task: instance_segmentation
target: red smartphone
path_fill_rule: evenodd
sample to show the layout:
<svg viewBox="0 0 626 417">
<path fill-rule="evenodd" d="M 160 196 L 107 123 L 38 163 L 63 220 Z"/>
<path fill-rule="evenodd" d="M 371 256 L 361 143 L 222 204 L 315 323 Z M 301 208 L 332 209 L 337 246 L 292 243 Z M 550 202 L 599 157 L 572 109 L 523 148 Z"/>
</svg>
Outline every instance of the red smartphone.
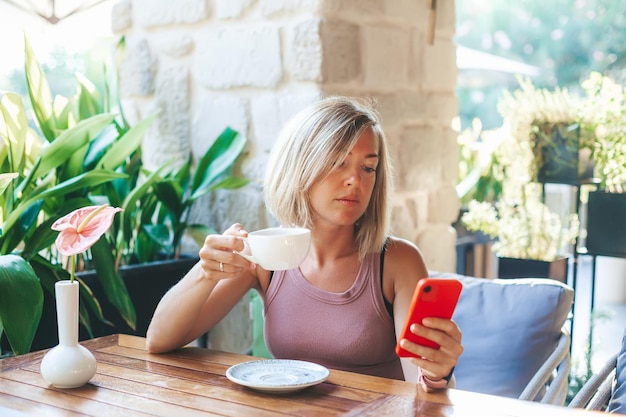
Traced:
<svg viewBox="0 0 626 417">
<path fill-rule="evenodd" d="M 405 338 L 417 344 L 438 349 L 439 345 L 431 340 L 415 335 L 409 330 L 411 325 L 414 323 L 422 324 L 423 319 L 429 317 L 445 318 L 450 319 L 452 316 L 459 298 L 462 288 L 462 284 L 458 279 L 440 278 L 423 278 L 418 283 L 414 292 L 409 311 L 402 330 L 399 340 Z M 413 357 L 417 356 L 396 344 L 396 353 L 401 357 Z"/>
</svg>

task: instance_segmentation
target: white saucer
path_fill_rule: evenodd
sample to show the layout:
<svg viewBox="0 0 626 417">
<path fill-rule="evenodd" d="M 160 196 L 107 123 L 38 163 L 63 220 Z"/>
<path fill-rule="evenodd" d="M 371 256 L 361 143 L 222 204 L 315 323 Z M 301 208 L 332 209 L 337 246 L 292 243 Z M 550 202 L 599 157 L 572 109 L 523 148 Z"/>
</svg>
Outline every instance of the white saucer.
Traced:
<svg viewBox="0 0 626 417">
<path fill-rule="evenodd" d="M 238 384 L 261 391 L 275 393 L 286 393 L 302 389 L 325 381 L 328 377 L 330 372 L 327 368 L 321 365 L 310 362 L 295 360 L 271 359 L 245 362 L 230 367 L 226 372 L 226 377 L 230 380 Z"/>
</svg>

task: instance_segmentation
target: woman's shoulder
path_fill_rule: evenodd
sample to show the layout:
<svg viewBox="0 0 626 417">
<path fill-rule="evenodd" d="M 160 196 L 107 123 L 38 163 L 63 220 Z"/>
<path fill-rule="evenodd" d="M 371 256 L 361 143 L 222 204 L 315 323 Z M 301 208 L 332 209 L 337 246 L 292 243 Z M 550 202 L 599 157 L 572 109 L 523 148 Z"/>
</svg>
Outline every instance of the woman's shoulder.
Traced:
<svg viewBox="0 0 626 417">
<path fill-rule="evenodd" d="M 425 274 L 427 270 L 423 256 L 417 245 L 410 241 L 400 238 L 394 236 L 390 236 L 387 241 L 386 246 L 385 261 L 385 265 L 396 270 L 402 270 L 415 271 L 420 274 Z"/>
<path fill-rule="evenodd" d="M 387 254 L 398 253 L 402 254 L 407 253 L 418 254 L 422 255 L 420 251 L 416 244 L 406 239 L 401 238 L 394 236 L 388 236 L 387 240 L 385 245 Z"/>
</svg>

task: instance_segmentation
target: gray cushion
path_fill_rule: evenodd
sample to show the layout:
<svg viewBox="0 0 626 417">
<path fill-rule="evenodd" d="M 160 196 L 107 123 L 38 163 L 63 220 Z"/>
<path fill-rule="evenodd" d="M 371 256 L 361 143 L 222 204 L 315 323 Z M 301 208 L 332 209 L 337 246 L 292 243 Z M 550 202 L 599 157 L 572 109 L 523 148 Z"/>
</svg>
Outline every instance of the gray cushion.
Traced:
<svg viewBox="0 0 626 417">
<path fill-rule="evenodd" d="M 464 285 L 453 319 L 462 330 L 464 351 L 460 358 L 455 370 L 457 388 L 470 391 L 517 398 L 542 364 L 557 345 L 564 324 L 572 307 L 574 292 L 572 288 L 555 280 L 536 278 L 502 279 L 489 279 L 469 277 L 455 274 L 431 273 L 436 277 L 457 277 Z"/>
<path fill-rule="evenodd" d="M 617 358 L 616 375 L 616 386 L 609 403 L 608 412 L 626 414 L 626 328 L 623 336 L 621 350 Z"/>
</svg>

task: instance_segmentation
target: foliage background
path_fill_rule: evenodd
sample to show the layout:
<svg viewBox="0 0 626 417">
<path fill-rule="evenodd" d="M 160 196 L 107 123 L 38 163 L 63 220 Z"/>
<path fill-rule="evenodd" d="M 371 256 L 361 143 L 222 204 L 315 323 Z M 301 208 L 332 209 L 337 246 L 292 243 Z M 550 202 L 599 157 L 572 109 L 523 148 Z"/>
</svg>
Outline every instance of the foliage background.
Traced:
<svg viewBox="0 0 626 417">
<path fill-rule="evenodd" d="M 623 84 L 626 79 L 626 2 L 610 0 L 522 0 L 513 2 L 506 0 L 456 0 L 456 38 L 457 44 L 537 67 L 542 71 L 532 81 L 537 88 L 553 88 L 557 86 L 568 89 L 573 93 L 579 90 L 581 80 L 586 79 L 591 71 L 597 71 Z M 470 127 L 473 118 L 479 117 L 485 130 L 499 126 L 502 121 L 496 110 L 496 104 L 505 89 L 513 90 L 518 83 L 512 75 L 509 82 L 493 84 L 485 82 L 482 86 L 459 86 L 457 90 L 462 128 Z M 491 79 L 486 71 L 485 80 Z"/>
</svg>

